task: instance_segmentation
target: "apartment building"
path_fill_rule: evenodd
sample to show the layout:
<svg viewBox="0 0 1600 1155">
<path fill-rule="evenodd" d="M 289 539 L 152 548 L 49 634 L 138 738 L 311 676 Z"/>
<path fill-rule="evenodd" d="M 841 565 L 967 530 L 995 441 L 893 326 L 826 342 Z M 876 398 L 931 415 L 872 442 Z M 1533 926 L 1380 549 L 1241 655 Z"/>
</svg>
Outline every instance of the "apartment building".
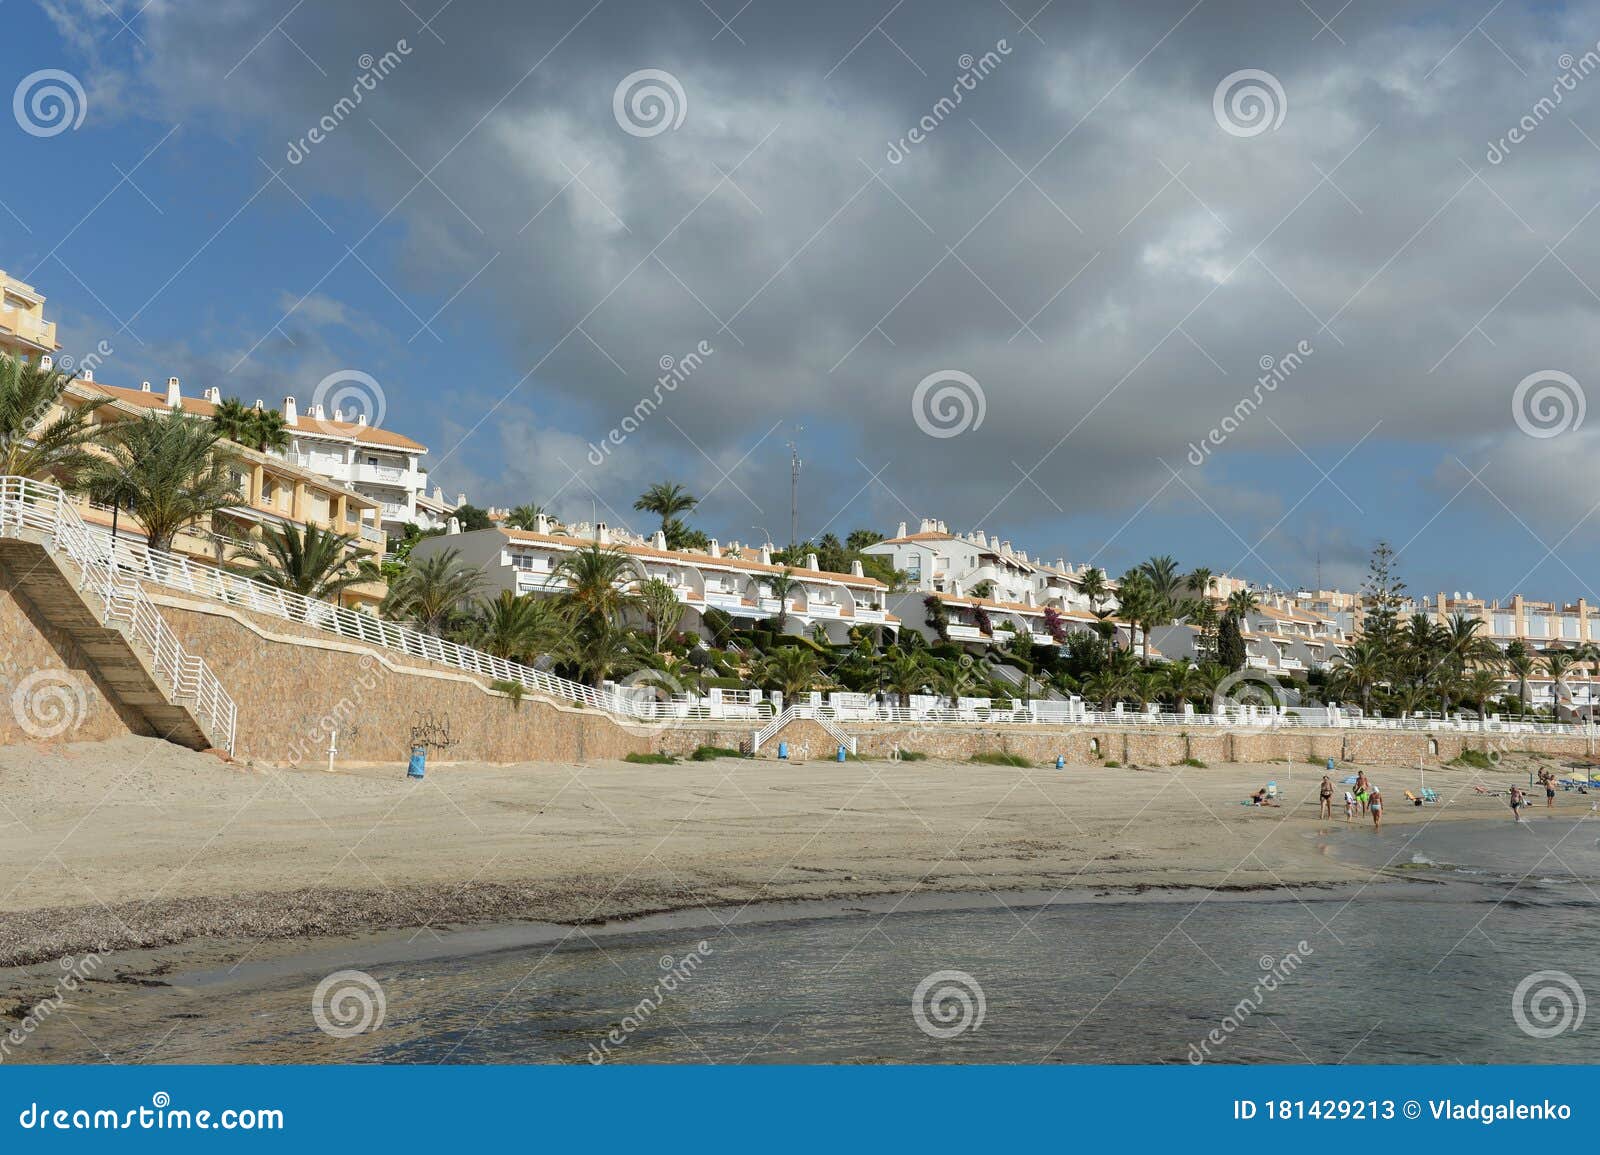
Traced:
<svg viewBox="0 0 1600 1155">
<path fill-rule="evenodd" d="M 377 563 L 382 560 L 387 539 L 379 526 L 379 504 L 356 491 L 280 456 L 229 443 L 230 466 L 240 499 L 237 505 L 215 516 L 209 524 L 197 525 L 179 534 L 172 544 L 173 552 L 217 565 L 238 555 L 242 540 L 260 536 L 261 526 L 312 525 L 353 536 L 352 551 Z M 140 389 L 109 386 L 86 376 L 71 381 L 61 399 L 69 407 L 103 400 L 91 419 L 94 424 L 110 424 L 161 409 L 176 409 L 196 417 L 210 417 L 215 410 L 212 400 L 183 397 L 179 380 L 171 377 L 164 392 L 155 392 L 146 381 Z M 115 523 L 118 536 L 136 540 L 143 538 L 136 518 L 78 496 L 79 512 L 86 522 L 109 528 Z M 364 609 L 374 608 L 387 592 L 382 580 L 352 586 L 344 595 L 342 603 Z"/>
<path fill-rule="evenodd" d="M 41 357 L 54 355 L 60 348 L 56 335 L 56 324 L 44 318 L 45 297 L 37 292 L 33 286 L 9 276 L 4 270 L 0 270 L 0 352 L 29 361 L 36 361 Z"/>
<path fill-rule="evenodd" d="M 411 557 L 417 561 L 447 550 L 457 550 L 463 562 L 484 572 L 487 591 L 492 595 L 500 591 L 547 596 L 561 592 L 565 583 L 554 573 L 564 556 L 595 544 L 620 550 L 633 560 L 636 580 L 660 579 L 674 590 L 687 611 L 679 628 L 685 632 L 703 631 L 703 615 L 707 609 L 719 609 L 743 625 L 774 617 L 784 608 L 787 632 L 809 635 L 819 626 L 832 644 L 848 644 L 852 626 L 869 626 L 882 631 L 886 642 L 899 630 L 899 620 L 886 606 L 886 586 L 862 573 L 858 562 L 848 574 L 820 570 L 814 553 L 801 566 L 784 566 L 772 562 L 773 545 L 745 546 L 735 542 L 725 548 L 713 539 L 706 551 L 668 549 L 662 532 L 645 539 L 601 524 L 567 527 L 541 516 L 533 531 L 498 527 L 426 538 L 413 547 Z M 788 573 L 795 583 L 781 608 L 770 581 L 779 573 Z"/>
</svg>

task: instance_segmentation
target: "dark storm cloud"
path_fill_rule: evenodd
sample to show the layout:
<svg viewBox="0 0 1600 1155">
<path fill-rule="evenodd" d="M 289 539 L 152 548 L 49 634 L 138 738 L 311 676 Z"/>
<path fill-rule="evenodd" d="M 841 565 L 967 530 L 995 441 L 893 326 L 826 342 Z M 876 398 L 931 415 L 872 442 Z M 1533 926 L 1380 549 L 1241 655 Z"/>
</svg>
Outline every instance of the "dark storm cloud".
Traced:
<svg viewBox="0 0 1600 1155">
<path fill-rule="evenodd" d="M 926 513 L 965 524 L 1000 506 L 1011 520 L 1083 504 L 1134 509 L 1188 464 L 1189 446 L 1235 414 L 1223 452 L 1348 446 L 1364 435 L 1425 455 L 1442 478 L 1454 456 L 1514 463 L 1482 475 L 1500 501 L 1553 516 L 1536 498 L 1553 463 L 1512 422 L 1511 390 L 1533 370 L 1593 366 L 1600 271 L 1600 76 L 1578 81 L 1554 111 L 1533 113 L 1562 72 L 1561 53 L 1584 54 L 1600 36 L 1595 5 L 1537 16 L 1508 3 L 1492 12 L 1430 4 L 1351 5 L 1327 29 L 1301 4 L 1050 4 L 1030 23 L 1002 3 L 908 3 L 734 4 L 677 3 L 450 4 L 379 1 L 286 9 L 282 3 L 155 4 L 144 12 L 135 74 L 113 81 L 151 116 L 201 118 L 249 140 L 303 194 L 356 196 L 404 232 L 405 291 L 434 307 L 474 276 L 460 306 L 488 311 L 512 354 L 506 380 L 473 388 L 448 434 L 507 462 L 504 500 L 529 489 L 624 504 L 640 480 L 679 470 L 707 488 L 764 436 L 768 460 L 788 419 L 838 447 L 812 477 L 834 509 L 890 462 L 867 496 L 879 521 Z M 939 369 L 967 372 L 984 390 L 984 422 L 954 439 L 930 438 L 912 417 L 916 384 Z M 643 138 L 623 132 L 612 112 L 616 83 L 641 68 L 670 72 L 688 100 L 681 127 Z M 1264 69 L 1280 83 L 1288 105 L 1278 128 L 1250 137 L 1225 133 L 1212 112 L 1217 82 L 1239 69 Z M 586 464 L 588 446 L 633 413 L 666 357 L 704 340 L 716 351 L 598 470 Z M 285 154 L 349 92 L 362 54 L 381 56 L 405 38 L 404 61 L 294 165 Z M 730 519 L 782 521 L 787 476 L 748 469 L 717 485 Z M 1262 370 L 1306 340 L 1314 351 L 1247 416 L 1236 415 Z M 60 23 L 86 44 L 117 31 L 99 3 L 56 4 Z M 1586 430 L 1572 434 L 1559 463 L 1594 488 Z M 541 414 L 552 395 L 581 404 L 587 424 L 555 431 Z M 1487 147 L 1532 114 L 1538 126 L 1494 164 Z M 997 62 L 963 89 L 963 54 Z M 1189 483 L 1229 506 L 1196 470 Z"/>
</svg>

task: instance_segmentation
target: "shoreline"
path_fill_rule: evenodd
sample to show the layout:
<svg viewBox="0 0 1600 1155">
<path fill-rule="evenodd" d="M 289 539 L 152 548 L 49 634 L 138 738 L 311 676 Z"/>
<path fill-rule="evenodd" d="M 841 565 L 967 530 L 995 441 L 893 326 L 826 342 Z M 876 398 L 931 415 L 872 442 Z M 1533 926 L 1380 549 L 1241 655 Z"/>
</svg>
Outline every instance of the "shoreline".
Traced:
<svg viewBox="0 0 1600 1155">
<path fill-rule="evenodd" d="M 1386 879 L 1329 851 L 1330 843 L 1372 825 L 1316 818 L 1317 766 L 1015 768 L 956 763 L 766 763 L 737 760 L 660 767 L 620 764 L 439 767 L 423 782 L 408 782 L 399 768 L 375 767 L 334 772 L 234 767 L 153 740 L 135 739 L 66 747 L 0 748 L 0 788 L 8 791 L 0 874 L 13 882 L 0 899 L 0 968 L 12 973 L 92 949 L 133 961 L 213 944 L 240 954 L 288 954 L 309 943 L 412 931 L 413 937 L 507 925 L 593 928 L 617 922 L 779 903 L 918 902 L 933 896 L 1115 893 L 1290 890 Z M 1449 802 L 1419 811 L 1397 804 L 1400 782 L 1416 779 L 1416 768 L 1366 767 L 1376 781 L 1394 785 L 1385 827 L 1498 817 L 1503 805 L 1470 791 L 1479 771 L 1442 768 L 1427 771 Z M 1283 805 L 1266 809 L 1240 806 L 1243 795 L 1276 777 Z M 1505 767 L 1499 784 L 1523 780 L 1525 768 Z"/>
</svg>

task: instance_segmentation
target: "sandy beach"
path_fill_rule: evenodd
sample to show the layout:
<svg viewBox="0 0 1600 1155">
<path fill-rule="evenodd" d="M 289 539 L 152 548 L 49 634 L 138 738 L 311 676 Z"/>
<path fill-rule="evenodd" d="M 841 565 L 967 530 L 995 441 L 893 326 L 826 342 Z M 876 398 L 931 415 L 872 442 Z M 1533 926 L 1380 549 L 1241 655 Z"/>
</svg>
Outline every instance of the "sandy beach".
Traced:
<svg viewBox="0 0 1600 1155">
<path fill-rule="evenodd" d="M 590 923 L 660 911 L 789 900 L 944 893 L 1213 887 L 1236 890 L 1368 881 L 1373 874 L 1330 858 L 1322 834 L 1346 825 L 1340 805 L 1331 824 L 1317 817 L 1316 792 L 1323 770 L 1309 765 L 1030 768 L 929 762 L 778 763 L 731 759 L 673 765 L 435 765 L 419 783 L 394 766 L 340 770 L 251 768 L 142 738 L 107 743 L 0 748 L 0 966 L 24 966 L 98 948 L 123 951 L 203 941 L 222 958 L 297 939 L 523 920 Z M 1387 825 L 1508 816 L 1503 800 L 1474 794 L 1470 783 L 1526 783 L 1527 768 L 1509 763 L 1492 772 L 1444 768 L 1426 772 L 1445 803 L 1420 809 L 1407 805 L 1401 790 L 1417 786 L 1417 768 L 1364 768 L 1388 797 Z M 1257 809 L 1239 803 L 1270 779 L 1277 782 L 1283 806 Z M 1590 798 L 1558 798 L 1561 810 L 1588 811 Z"/>
</svg>

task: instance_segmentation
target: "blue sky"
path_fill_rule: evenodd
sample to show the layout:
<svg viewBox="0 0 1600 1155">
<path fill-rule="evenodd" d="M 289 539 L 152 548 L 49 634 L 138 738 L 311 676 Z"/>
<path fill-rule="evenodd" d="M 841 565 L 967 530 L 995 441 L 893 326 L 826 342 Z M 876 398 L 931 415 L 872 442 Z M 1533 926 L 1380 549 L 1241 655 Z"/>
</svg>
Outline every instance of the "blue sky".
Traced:
<svg viewBox="0 0 1600 1155">
<path fill-rule="evenodd" d="M 1372 542 L 1390 538 L 1412 590 L 1599 600 L 1594 427 L 1531 438 L 1514 423 L 1513 390 L 1529 374 L 1558 369 L 1590 383 L 1600 267 L 1600 80 L 1583 79 L 1497 164 L 1484 155 L 1600 36 L 1595 6 L 1467 12 L 1427 5 L 1355 6 L 1326 26 L 1281 4 L 1053 5 L 1028 25 L 1002 5 L 909 4 L 883 15 L 843 3 L 712 16 L 702 3 L 502 6 L 470 0 L 306 6 L 245 0 L 214 6 L 11 0 L 0 64 L 7 91 L 39 68 L 70 71 L 86 91 L 82 126 L 43 138 L 0 120 L 9 178 L 0 184 L 0 266 L 44 291 L 69 353 L 113 346 L 97 377 L 118 385 L 168 378 L 274 404 L 347 367 L 381 382 L 388 426 L 430 444 L 435 480 L 484 504 L 547 503 L 572 518 L 632 521 L 631 498 L 651 480 L 677 478 L 707 498 L 694 521 L 719 538 L 788 537 L 788 440 L 803 454 L 801 536 L 936 517 L 1006 537 L 1033 553 L 1121 569 L 1156 552 L 1278 584 L 1358 583 Z M 1282 126 L 1246 137 L 1222 130 L 1211 99 L 1223 76 L 1247 67 L 1269 72 L 1286 93 Z M 650 67 L 678 80 L 686 106 L 681 126 L 644 137 L 623 131 L 612 101 L 622 77 Z M 955 437 L 931 437 L 914 421 L 914 387 L 950 369 L 981 382 L 985 421 Z M 680 356 L 704 339 L 717 350 L 599 469 L 585 452 L 650 392 L 662 355 Z M 1261 356 L 1280 357 L 1306 338 L 1316 352 L 1198 469 L 1187 452 L 1251 390 Z M 285 150 L 356 81 L 362 51 L 380 55 L 403 39 L 410 51 L 353 114 L 294 165 Z M 1005 41 L 998 65 L 897 164 L 885 149 L 953 90 L 961 59 Z"/>
</svg>

